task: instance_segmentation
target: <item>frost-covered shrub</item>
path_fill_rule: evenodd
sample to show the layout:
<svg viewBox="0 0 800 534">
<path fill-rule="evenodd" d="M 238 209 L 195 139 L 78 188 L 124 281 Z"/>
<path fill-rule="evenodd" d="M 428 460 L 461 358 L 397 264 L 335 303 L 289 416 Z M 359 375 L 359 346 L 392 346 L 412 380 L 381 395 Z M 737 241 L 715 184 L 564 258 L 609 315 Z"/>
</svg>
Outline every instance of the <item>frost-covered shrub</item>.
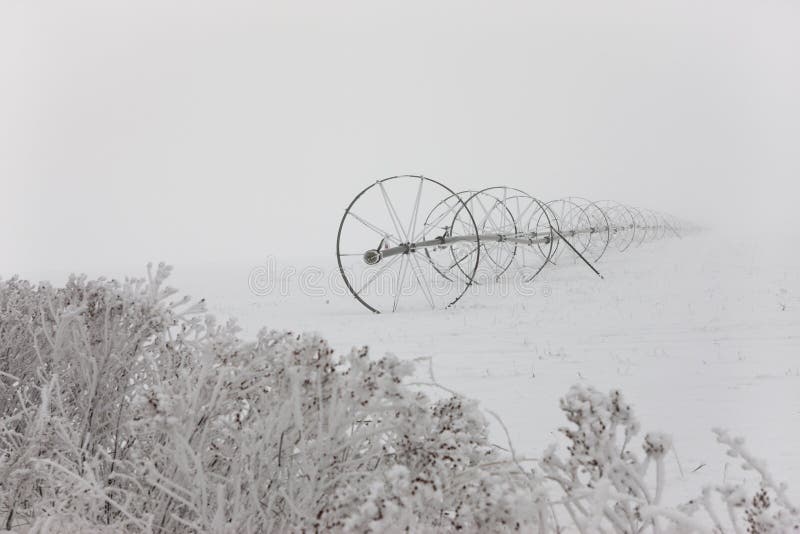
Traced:
<svg viewBox="0 0 800 534">
<path fill-rule="evenodd" d="M 33 531 L 84 530 L 176 532 L 246 532 L 294 529 L 317 530 L 372 530 L 513 529 L 532 525 L 538 520 L 529 483 L 489 444 L 485 419 L 473 403 L 457 397 L 435 401 L 403 384 L 412 367 L 392 357 L 371 360 L 365 347 L 338 358 L 321 338 L 262 330 L 253 344 L 240 341 L 234 324 L 219 325 L 186 300 L 172 300 L 175 291 L 162 287 L 169 270 L 162 266 L 146 280 L 108 281 L 72 277 L 65 288 L 35 287 L 17 279 L 0 283 L 0 518 L 5 528 L 28 526 Z"/>
<path fill-rule="evenodd" d="M 606 395 L 590 387 L 574 386 L 561 401 L 561 409 L 573 426 L 560 429 L 569 441 L 566 454 L 558 455 L 554 444 L 546 451 L 539 465 L 544 480 L 556 488 L 549 491 L 551 502 L 578 532 L 656 532 L 779 533 L 800 531 L 800 512 L 787 498 L 785 485 L 775 483 L 764 464 L 754 458 L 745 450 L 743 438 L 732 438 L 726 431 L 714 430 L 718 441 L 727 447 L 729 456 L 739 459 L 743 470 L 757 472 L 756 484 L 746 482 L 703 488 L 701 496 L 689 502 L 669 505 L 664 502 L 665 478 L 665 458 L 672 448 L 671 439 L 665 434 L 649 433 L 637 441 L 640 425 L 619 391 L 613 391 Z"/>
<path fill-rule="evenodd" d="M 561 402 L 570 427 L 563 430 L 570 444 L 566 451 L 548 450 L 535 469 L 524 468 L 522 460 L 489 443 L 486 420 L 475 403 L 455 394 L 435 401 L 407 380 L 413 365 L 390 356 L 371 360 L 365 347 L 337 357 L 321 337 L 263 330 L 252 343 L 240 340 L 234 323 L 218 324 L 202 308 L 163 286 L 170 269 L 161 265 L 144 280 L 92 280 L 73 276 L 63 289 L 16 280 L 0 281 L 0 528 L 39 532 L 173 532 L 236 533 L 281 531 L 412 532 L 453 531 L 618 532 L 711 530 L 782 533 L 798 526 L 798 512 L 761 463 L 752 458 L 739 441 L 718 430 L 718 440 L 757 474 L 759 485 L 705 488 L 699 498 L 677 507 L 664 504 L 664 460 L 671 446 L 668 436 L 652 433 L 638 439 L 639 424 L 619 392 L 605 395 L 589 388 L 573 388 Z"/>
</svg>

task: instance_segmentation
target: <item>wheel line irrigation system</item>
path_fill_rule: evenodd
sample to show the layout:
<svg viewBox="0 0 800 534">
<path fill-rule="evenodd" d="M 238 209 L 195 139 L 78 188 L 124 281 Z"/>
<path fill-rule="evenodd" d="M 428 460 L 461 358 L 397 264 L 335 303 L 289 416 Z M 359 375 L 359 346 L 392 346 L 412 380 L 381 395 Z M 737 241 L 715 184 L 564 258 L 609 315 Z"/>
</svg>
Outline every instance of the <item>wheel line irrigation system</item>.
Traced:
<svg viewBox="0 0 800 534">
<path fill-rule="evenodd" d="M 596 264 L 608 253 L 621 252 L 648 242 L 669 237 L 680 237 L 695 227 L 670 215 L 609 200 L 593 201 L 580 197 L 569 197 L 548 201 L 540 200 L 517 188 L 498 186 L 478 190 L 456 192 L 437 180 L 418 175 L 401 175 L 379 180 L 362 190 L 347 207 L 338 228 L 336 253 L 339 269 L 349 292 L 364 306 L 375 313 L 408 310 L 448 308 L 460 300 L 470 288 L 507 282 L 528 285 L 545 269 L 554 267 L 568 256 L 585 265 L 602 278 Z"/>
</svg>

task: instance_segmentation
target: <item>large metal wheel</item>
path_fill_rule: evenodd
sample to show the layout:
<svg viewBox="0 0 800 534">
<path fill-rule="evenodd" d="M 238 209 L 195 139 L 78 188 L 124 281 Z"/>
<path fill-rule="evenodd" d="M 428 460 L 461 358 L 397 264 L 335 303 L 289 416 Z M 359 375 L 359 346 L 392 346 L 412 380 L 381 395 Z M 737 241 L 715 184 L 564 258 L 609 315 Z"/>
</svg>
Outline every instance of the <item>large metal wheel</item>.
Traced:
<svg viewBox="0 0 800 534">
<path fill-rule="evenodd" d="M 573 197 L 567 199 L 577 204 L 581 207 L 588 217 L 591 224 L 589 228 L 590 234 L 590 243 L 583 253 L 586 258 L 596 264 L 603 256 L 607 250 L 611 239 L 611 231 L 610 224 L 604 211 L 594 202 L 582 197 Z"/>
<path fill-rule="evenodd" d="M 645 241 L 649 234 L 653 234 L 649 227 L 649 223 L 644 213 L 638 208 L 631 206 L 626 206 L 631 213 L 634 220 L 635 228 L 635 244 L 640 247 Z"/>
<path fill-rule="evenodd" d="M 543 260 L 541 271 L 546 265 L 555 265 L 554 257 L 557 252 L 559 244 L 557 242 L 559 239 L 558 234 L 561 232 L 560 223 L 557 216 L 550 206 L 537 200 L 537 204 L 531 217 L 529 222 L 528 229 L 532 236 L 548 236 L 543 242 L 537 242 L 535 248 Z"/>
<path fill-rule="evenodd" d="M 498 262 L 505 268 L 494 279 L 499 280 L 501 275 L 508 274 L 519 277 L 522 282 L 529 283 L 538 275 L 547 264 L 554 251 L 555 235 L 552 227 L 557 223 L 545 204 L 524 191 L 516 188 L 501 186 L 485 188 L 477 193 L 467 202 L 471 206 L 484 195 L 496 199 L 495 214 L 500 214 L 497 221 L 486 226 L 485 231 L 491 234 L 493 232 L 505 236 L 502 240 L 492 242 L 494 254 L 502 253 L 503 263 Z M 476 220 L 482 220 L 478 213 L 488 213 L 482 208 L 472 207 Z M 484 246 L 489 248 L 488 240 L 484 240 Z"/>
<path fill-rule="evenodd" d="M 442 240 L 458 239 L 460 235 L 465 240 L 452 244 L 444 243 L 433 248 L 429 247 L 424 249 L 425 259 L 441 277 L 451 283 L 462 283 L 468 286 L 476 284 L 477 274 L 474 263 L 477 259 L 479 267 L 482 260 L 481 243 L 479 236 L 472 240 L 465 238 L 474 234 L 477 227 L 471 211 L 467 208 L 464 199 L 470 197 L 473 192 L 465 191 L 450 195 L 434 205 L 427 215 L 423 224 L 425 239 Z M 449 255 L 439 253 L 444 250 L 449 251 Z"/>
<path fill-rule="evenodd" d="M 423 176 L 403 175 L 379 180 L 361 191 L 347 207 L 339 225 L 336 250 L 339 269 L 349 291 L 362 305 L 376 313 L 410 310 L 446 308 L 456 303 L 473 283 L 480 260 L 480 241 L 478 228 L 472 214 L 460 196 L 439 182 Z M 443 245 L 418 247 L 414 244 L 429 243 L 434 240 L 441 240 Z M 444 244 L 444 238 L 464 237 L 462 241 L 454 240 Z"/>
<path fill-rule="evenodd" d="M 583 255 L 591 243 L 591 234 L 589 230 L 593 224 L 590 217 L 580 204 L 568 198 L 549 201 L 547 205 L 558 221 L 559 230 L 564 238 L 568 239 L 577 252 Z M 572 249 L 560 238 L 555 245 L 551 260 L 554 265 L 563 253 Z"/>
<path fill-rule="evenodd" d="M 462 193 L 462 198 L 466 207 L 472 213 L 479 231 L 483 236 L 513 236 L 517 235 L 516 219 L 506 203 L 507 199 L 504 195 L 496 196 L 492 193 L 504 193 L 503 188 L 490 188 L 479 191 Z M 517 243 L 503 240 L 485 239 L 480 242 L 482 259 L 475 280 L 477 284 L 487 281 L 497 282 L 512 265 L 517 252 Z"/>
<path fill-rule="evenodd" d="M 618 202 L 609 200 L 595 202 L 603 210 L 611 225 L 611 244 L 618 252 L 623 252 L 630 247 L 636 237 L 636 223 L 633 215 L 628 207 Z"/>
</svg>

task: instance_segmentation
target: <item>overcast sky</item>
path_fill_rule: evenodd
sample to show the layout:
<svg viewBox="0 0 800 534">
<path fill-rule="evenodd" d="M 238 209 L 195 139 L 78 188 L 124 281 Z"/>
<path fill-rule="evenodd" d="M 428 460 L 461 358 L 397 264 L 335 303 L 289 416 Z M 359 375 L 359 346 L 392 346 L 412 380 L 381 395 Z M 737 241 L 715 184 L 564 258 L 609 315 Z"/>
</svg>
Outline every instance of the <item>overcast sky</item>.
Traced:
<svg viewBox="0 0 800 534">
<path fill-rule="evenodd" d="M 338 221 L 351 198 L 374 179 L 404 173 L 423 173 L 458 189 L 503 185 L 519 187 L 544 200 L 569 195 L 616 199 L 715 225 L 798 226 L 800 159 L 800 2 L 631 1 L 473 2 L 462 1 L 338 2 L 58 1 L 2 0 L 0 14 L 0 277 L 47 268 L 93 270 L 164 260 L 177 265 L 251 257 L 333 254 Z"/>
</svg>

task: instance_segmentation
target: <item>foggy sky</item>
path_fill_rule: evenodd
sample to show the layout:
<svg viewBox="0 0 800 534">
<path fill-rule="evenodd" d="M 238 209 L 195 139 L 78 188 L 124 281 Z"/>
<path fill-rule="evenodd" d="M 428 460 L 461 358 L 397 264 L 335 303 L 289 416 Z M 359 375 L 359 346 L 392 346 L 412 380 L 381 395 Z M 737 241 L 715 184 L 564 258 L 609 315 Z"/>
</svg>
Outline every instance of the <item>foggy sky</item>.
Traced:
<svg viewBox="0 0 800 534">
<path fill-rule="evenodd" d="M 80 271 L 163 260 L 176 264 L 253 257 L 333 254 L 338 221 L 353 196 L 375 179 L 405 173 L 423 173 L 457 190 L 502 185 L 516 186 L 544 200 L 569 195 L 614 199 L 667 212 L 713 226 L 796 227 L 800 169 L 800 4 L 793 2 L 600 1 L 506 2 L 427 1 L 247 2 L 107 1 L 79 2 L 4 0 L 0 7 L 0 277 L 47 267 Z"/>
</svg>

